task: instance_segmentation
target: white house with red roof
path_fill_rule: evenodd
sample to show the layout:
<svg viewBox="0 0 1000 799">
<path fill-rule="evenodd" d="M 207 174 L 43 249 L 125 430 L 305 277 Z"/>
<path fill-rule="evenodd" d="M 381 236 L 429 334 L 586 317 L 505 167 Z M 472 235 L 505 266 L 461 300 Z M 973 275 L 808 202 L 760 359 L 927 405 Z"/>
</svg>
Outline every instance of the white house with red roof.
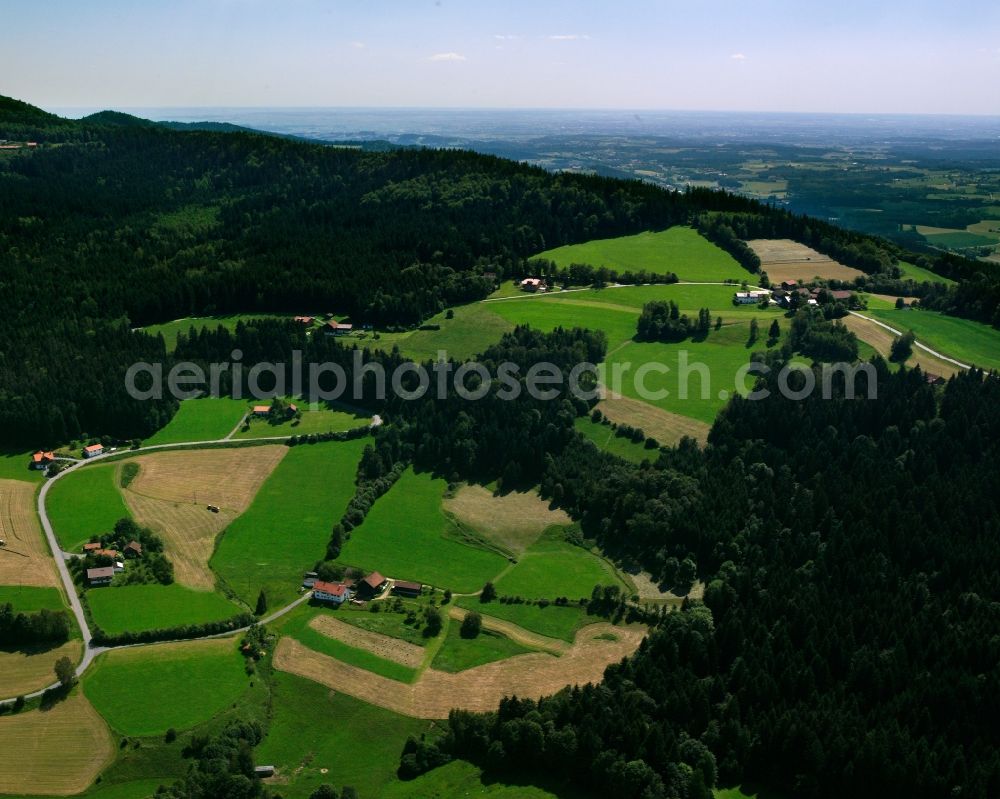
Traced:
<svg viewBox="0 0 1000 799">
<path fill-rule="evenodd" d="M 319 601 L 340 604 L 350 598 L 351 593 L 348 587 L 344 583 L 338 582 L 328 582 L 317 580 L 313 585 L 313 599 Z"/>
<path fill-rule="evenodd" d="M 83 458 L 92 458 L 103 454 L 104 450 L 102 444 L 94 444 L 83 448 Z"/>
</svg>

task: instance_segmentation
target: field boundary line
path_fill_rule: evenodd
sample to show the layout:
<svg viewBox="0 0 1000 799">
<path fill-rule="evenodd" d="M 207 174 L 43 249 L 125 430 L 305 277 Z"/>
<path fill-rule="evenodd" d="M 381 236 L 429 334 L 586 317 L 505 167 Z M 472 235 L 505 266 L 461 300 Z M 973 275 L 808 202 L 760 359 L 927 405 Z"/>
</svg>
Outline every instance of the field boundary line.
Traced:
<svg viewBox="0 0 1000 799">
<path fill-rule="evenodd" d="M 515 642 L 533 649 L 544 651 L 557 656 L 561 655 L 570 649 L 571 645 L 567 642 L 532 632 L 511 622 L 496 618 L 485 613 L 481 613 L 483 628 L 501 633 Z M 449 610 L 448 615 L 459 622 L 471 611 L 453 605 Z"/>
<path fill-rule="evenodd" d="M 972 369 L 972 365 L 966 364 L 943 354 L 928 347 L 915 338 L 914 342 L 915 346 L 923 350 L 933 356 L 957 366 L 963 369 Z M 855 311 L 848 312 L 853 315 L 871 322 L 881 327 L 898 336 L 904 335 L 901 331 L 877 319 L 865 315 Z"/>
</svg>

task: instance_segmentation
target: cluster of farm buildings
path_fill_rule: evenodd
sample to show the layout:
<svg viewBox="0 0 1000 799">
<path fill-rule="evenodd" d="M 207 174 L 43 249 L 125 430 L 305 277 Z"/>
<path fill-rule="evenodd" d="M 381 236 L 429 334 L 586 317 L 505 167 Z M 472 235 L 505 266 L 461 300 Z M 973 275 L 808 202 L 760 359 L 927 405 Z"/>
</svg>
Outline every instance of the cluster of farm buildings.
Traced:
<svg viewBox="0 0 1000 799">
<path fill-rule="evenodd" d="M 824 290 L 828 293 L 831 302 L 849 302 L 855 293 L 849 290 L 827 290 L 821 288 L 800 286 L 797 280 L 787 280 L 782 282 L 780 288 L 772 289 L 757 289 L 735 292 L 733 298 L 734 304 L 756 304 L 766 299 L 771 303 L 784 308 L 792 307 L 795 298 L 808 305 L 816 306 L 820 304 L 821 294 Z"/>
<path fill-rule="evenodd" d="M 341 336 L 350 334 L 353 330 L 353 324 L 338 322 L 332 318 L 324 323 L 321 329 L 324 334 L 328 335 Z M 311 316 L 296 316 L 292 318 L 294 322 L 308 328 L 312 327 L 316 321 L 316 318 Z"/>
<path fill-rule="evenodd" d="M 307 573 L 303 582 L 303 588 L 312 592 L 312 598 L 316 601 L 330 604 L 339 605 L 347 601 L 359 603 L 379 597 L 388 592 L 398 596 L 413 598 L 419 597 L 422 589 L 422 583 L 400 580 L 390 580 L 375 570 L 359 581 L 348 579 L 333 582 L 319 580 L 315 572 Z"/>
<path fill-rule="evenodd" d="M 118 550 L 104 548 L 100 542 L 93 542 L 83 545 L 83 555 L 111 559 L 112 565 L 92 567 L 86 570 L 86 581 L 92 587 L 101 586 L 110 584 L 115 574 L 123 572 L 125 568 L 124 558 L 137 558 L 142 556 L 142 545 L 137 541 L 133 540 L 124 547 L 124 552 L 119 554 Z"/>
</svg>

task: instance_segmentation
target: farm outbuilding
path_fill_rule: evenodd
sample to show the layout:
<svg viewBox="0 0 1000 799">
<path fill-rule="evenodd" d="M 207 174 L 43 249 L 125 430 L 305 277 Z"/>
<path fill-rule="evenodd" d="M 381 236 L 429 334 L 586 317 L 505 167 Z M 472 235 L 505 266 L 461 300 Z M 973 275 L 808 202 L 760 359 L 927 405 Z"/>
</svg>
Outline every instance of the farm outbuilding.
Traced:
<svg viewBox="0 0 1000 799">
<path fill-rule="evenodd" d="M 422 587 L 421 583 L 402 580 L 395 580 L 391 589 L 393 594 L 406 597 L 413 598 L 419 597 L 421 593 Z"/>
<path fill-rule="evenodd" d="M 378 572 L 372 572 L 363 579 L 358 585 L 358 594 L 363 598 L 368 598 L 376 596 L 381 593 L 384 589 L 387 582 L 386 578 Z"/>
<path fill-rule="evenodd" d="M 87 581 L 91 586 L 108 585 L 112 580 L 115 572 L 114 567 L 110 566 L 99 567 L 88 569 L 86 573 Z"/>
</svg>

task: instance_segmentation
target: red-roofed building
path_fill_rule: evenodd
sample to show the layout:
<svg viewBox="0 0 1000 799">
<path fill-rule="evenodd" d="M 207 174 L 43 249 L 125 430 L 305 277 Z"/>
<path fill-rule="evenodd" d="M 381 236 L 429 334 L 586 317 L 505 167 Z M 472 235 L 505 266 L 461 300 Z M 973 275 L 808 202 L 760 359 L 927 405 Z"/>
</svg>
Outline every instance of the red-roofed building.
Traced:
<svg viewBox="0 0 1000 799">
<path fill-rule="evenodd" d="M 137 541 L 133 540 L 124 547 L 124 553 L 125 557 L 142 557 L 142 545 Z"/>
<path fill-rule="evenodd" d="M 103 454 L 104 450 L 102 444 L 95 444 L 83 448 L 83 458 L 92 458 Z"/>
<path fill-rule="evenodd" d="M 381 593 L 386 584 L 387 579 L 378 572 L 372 572 L 361 581 L 358 586 L 358 590 L 359 594 L 369 597 L 374 597 Z"/>
<path fill-rule="evenodd" d="M 340 604 L 350 598 L 350 592 L 345 584 L 338 582 L 333 583 L 317 580 L 313 585 L 313 598 L 318 601 Z"/>
<path fill-rule="evenodd" d="M 50 451 L 37 451 L 32 456 L 31 469 L 45 469 L 55 458 L 54 453 Z"/>
<path fill-rule="evenodd" d="M 341 323 L 331 320 L 324 327 L 324 333 L 328 335 L 342 336 L 351 333 L 353 330 L 353 324 Z"/>
<path fill-rule="evenodd" d="M 295 316 L 293 322 L 301 324 L 307 326 L 311 326 L 315 321 L 314 317 L 310 316 Z"/>
<path fill-rule="evenodd" d="M 83 549 L 84 553 L 90 553 L 95 552 L 103 548 L 101 542 L 92 542 L 84 544 Z"/>
<path fill-rule="evenodd" d="M 265 416 L 269 415 L 270 411 L 270 406 L 266 405 L 257 405 L 253 407 L 253 414 L 259 416 Z"/>
</svg>

